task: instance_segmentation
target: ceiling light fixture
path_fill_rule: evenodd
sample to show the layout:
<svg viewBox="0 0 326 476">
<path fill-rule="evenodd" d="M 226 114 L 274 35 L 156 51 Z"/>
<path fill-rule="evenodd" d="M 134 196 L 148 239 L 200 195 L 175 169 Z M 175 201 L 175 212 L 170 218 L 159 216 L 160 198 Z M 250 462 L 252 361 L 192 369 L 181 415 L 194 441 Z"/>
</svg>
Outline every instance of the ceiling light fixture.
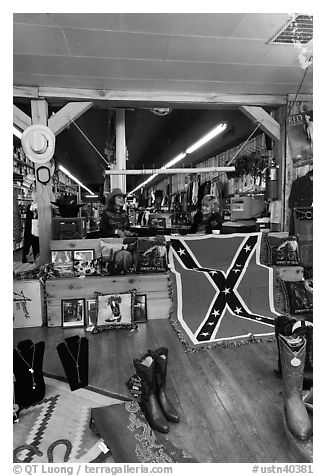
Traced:
<svg viewBox="0 0 326 476">
<path fill-rule="evenodd" d="M 160 169 L 169 168 L 177 163 L 181 160 L 186 157 L 186 155 L 190 154 L 197 150 L 212 139 L 218 135 L 226 129 L 227 125 L 226 123 L 221 123 L 209 132 L 199 140 L 188 148 L 187 147 L 186 151 L 181 153 L 162 167 Z M 131 195 L 142 187 L 149 183 L 152 179 L 159 174 L 152 174 L 148 179 L 143 182 L 130 192 L 128 194 L 129 197 Z"/>
<path fill-rule="evenodd" d="M 65 174 L 78 184 L 78 185 L 86 190 L 93 196 L 95 195 L 94 193 L 81 182 L 75 177 L 66 169 L 61 165 L 59 165 L 59 169 Z"/>
<path fill-rule="evenodd" d="M 165 116 L 169 114 L 172 110 L 171 108 L 159 107 L 154 107 L 149 110 L 154 114 L 158 116 Z"/>
<path fill-rule="evenodd" d="M 223 124 L 220 124 L 209 132 L 203 137 L 187 149 L 186 150 L 186 154 L 190 154 L 197 150 L 202 146 L 208 142 L 213 138 L 222 132 L 226 129 L 227 125 L 226 123 L 221 123 Z"/>
<path fill-rule="evenodd" d="M 13 134 L 20 139 L 21 139 L 22 136 L 22 132 L 14 126 L 13 127 Z"/>
</svg>

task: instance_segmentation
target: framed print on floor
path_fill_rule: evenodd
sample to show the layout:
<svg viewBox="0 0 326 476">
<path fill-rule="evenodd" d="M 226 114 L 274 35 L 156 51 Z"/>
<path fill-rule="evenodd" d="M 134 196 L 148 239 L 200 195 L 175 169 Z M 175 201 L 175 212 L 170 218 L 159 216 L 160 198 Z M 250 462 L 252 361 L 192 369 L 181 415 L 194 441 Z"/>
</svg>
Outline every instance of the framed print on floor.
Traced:
<svg viewBox="0 0 326 476">
<path fill-rule="evenodd" d="M 147 322 L 147 298 L 146 294 L 136 294 L 135 297 L 134 301 L 134 305 L 133 322 L 138 323 L 143 323 Z"/>
<path fill-rule="evenodd" d="M 98 303 L 97 322 L 95 326 L 96 330 L 120 328 L 134 328 L 133 319 L 134 292 L 118 293 L 97 296 Z"/>
<path fill-rule="evenodd" d="M 67 299 L 61 300 L 62 322 L 62 327 L 66 328 L 77 327 L 83 327 L 85 322 L 85 301 L 82 297 L 81 299 Z"/>
</svg>

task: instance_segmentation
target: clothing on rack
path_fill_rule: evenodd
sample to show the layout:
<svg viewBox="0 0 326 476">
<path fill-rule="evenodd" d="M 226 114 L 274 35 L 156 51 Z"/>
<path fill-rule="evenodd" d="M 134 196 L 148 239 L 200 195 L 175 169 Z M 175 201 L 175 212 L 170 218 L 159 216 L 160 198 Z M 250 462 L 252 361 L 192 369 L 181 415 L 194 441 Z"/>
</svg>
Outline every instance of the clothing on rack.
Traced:
<svg viewBox="0 0 326 476">
<path fill-rule="evenodd" d="M 199 182 L 197 178 L 195 182 L 193 182 L 192 199 L 192 204 L 195 205 L 197 204 L 198 200 Z"/>
</svg>

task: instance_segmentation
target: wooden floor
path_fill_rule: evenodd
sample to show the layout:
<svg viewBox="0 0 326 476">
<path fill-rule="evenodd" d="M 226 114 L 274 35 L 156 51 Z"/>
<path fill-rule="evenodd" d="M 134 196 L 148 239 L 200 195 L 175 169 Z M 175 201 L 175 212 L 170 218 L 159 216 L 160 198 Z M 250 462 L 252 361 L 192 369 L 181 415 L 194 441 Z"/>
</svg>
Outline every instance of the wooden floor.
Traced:
<svg viewBox="0 0 326 476">
<path fill-rule="evenodd" d="M 85 335 L 89 340 L 90 361 L 89 366 L 89 384 L 111 392 L 130 397 L 124 382 L 134 373 L 132 359 L 140 356 L 150 348 L 154 349 L 160 346 L 167 346 L 169 350 L 168 379 L 167 384 L 168 394 L 178 410 L 181 420 L 178 424 L 171 423 L 167 438 L 174 443 L 186 450 L 200 462 L 237 463 L 293 463 L 298 462 L 296 455 L 291 451 L 283 430 L 282 421 L 282 383 L 271 370 L 277 365 L 276 343 L 253 343 L 237 347 L 219 348 L 192 353 L 185 350 L 167 319 L 149 321 L 147 324 L 140 324 L 138 331 L 121 330 L 104 332 L 94 335 L 87 333 L 82 329 L 45 328 L 14 329 L 14 346 L 20 341 L 29 338 L 36 342 L 42 340 L 46 342 L 44 370 L 60 376 L 65 376 L 56 348 L 57 344 L 70 335 Z"/>
</svg>

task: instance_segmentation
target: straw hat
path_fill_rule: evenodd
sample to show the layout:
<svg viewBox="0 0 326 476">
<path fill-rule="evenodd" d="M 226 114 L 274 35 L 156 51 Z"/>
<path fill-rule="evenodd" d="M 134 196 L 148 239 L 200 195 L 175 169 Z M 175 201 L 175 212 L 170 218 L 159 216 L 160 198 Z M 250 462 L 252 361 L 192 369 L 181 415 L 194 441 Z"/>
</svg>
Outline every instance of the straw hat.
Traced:
<svg viewBox="0 0 326 476">
<path fill-rule="evenodd" d="M 35 124 L 30 126 L 25 129 L 22 135 L 21 141 L 23 149 L 26 155 L 29 159 L 35 163 L 44 165 L 51 160 L 54 154 L 55 148 L 55 136 L 53 131 L 49 127 L 39 124 Z"/>
</svg>

